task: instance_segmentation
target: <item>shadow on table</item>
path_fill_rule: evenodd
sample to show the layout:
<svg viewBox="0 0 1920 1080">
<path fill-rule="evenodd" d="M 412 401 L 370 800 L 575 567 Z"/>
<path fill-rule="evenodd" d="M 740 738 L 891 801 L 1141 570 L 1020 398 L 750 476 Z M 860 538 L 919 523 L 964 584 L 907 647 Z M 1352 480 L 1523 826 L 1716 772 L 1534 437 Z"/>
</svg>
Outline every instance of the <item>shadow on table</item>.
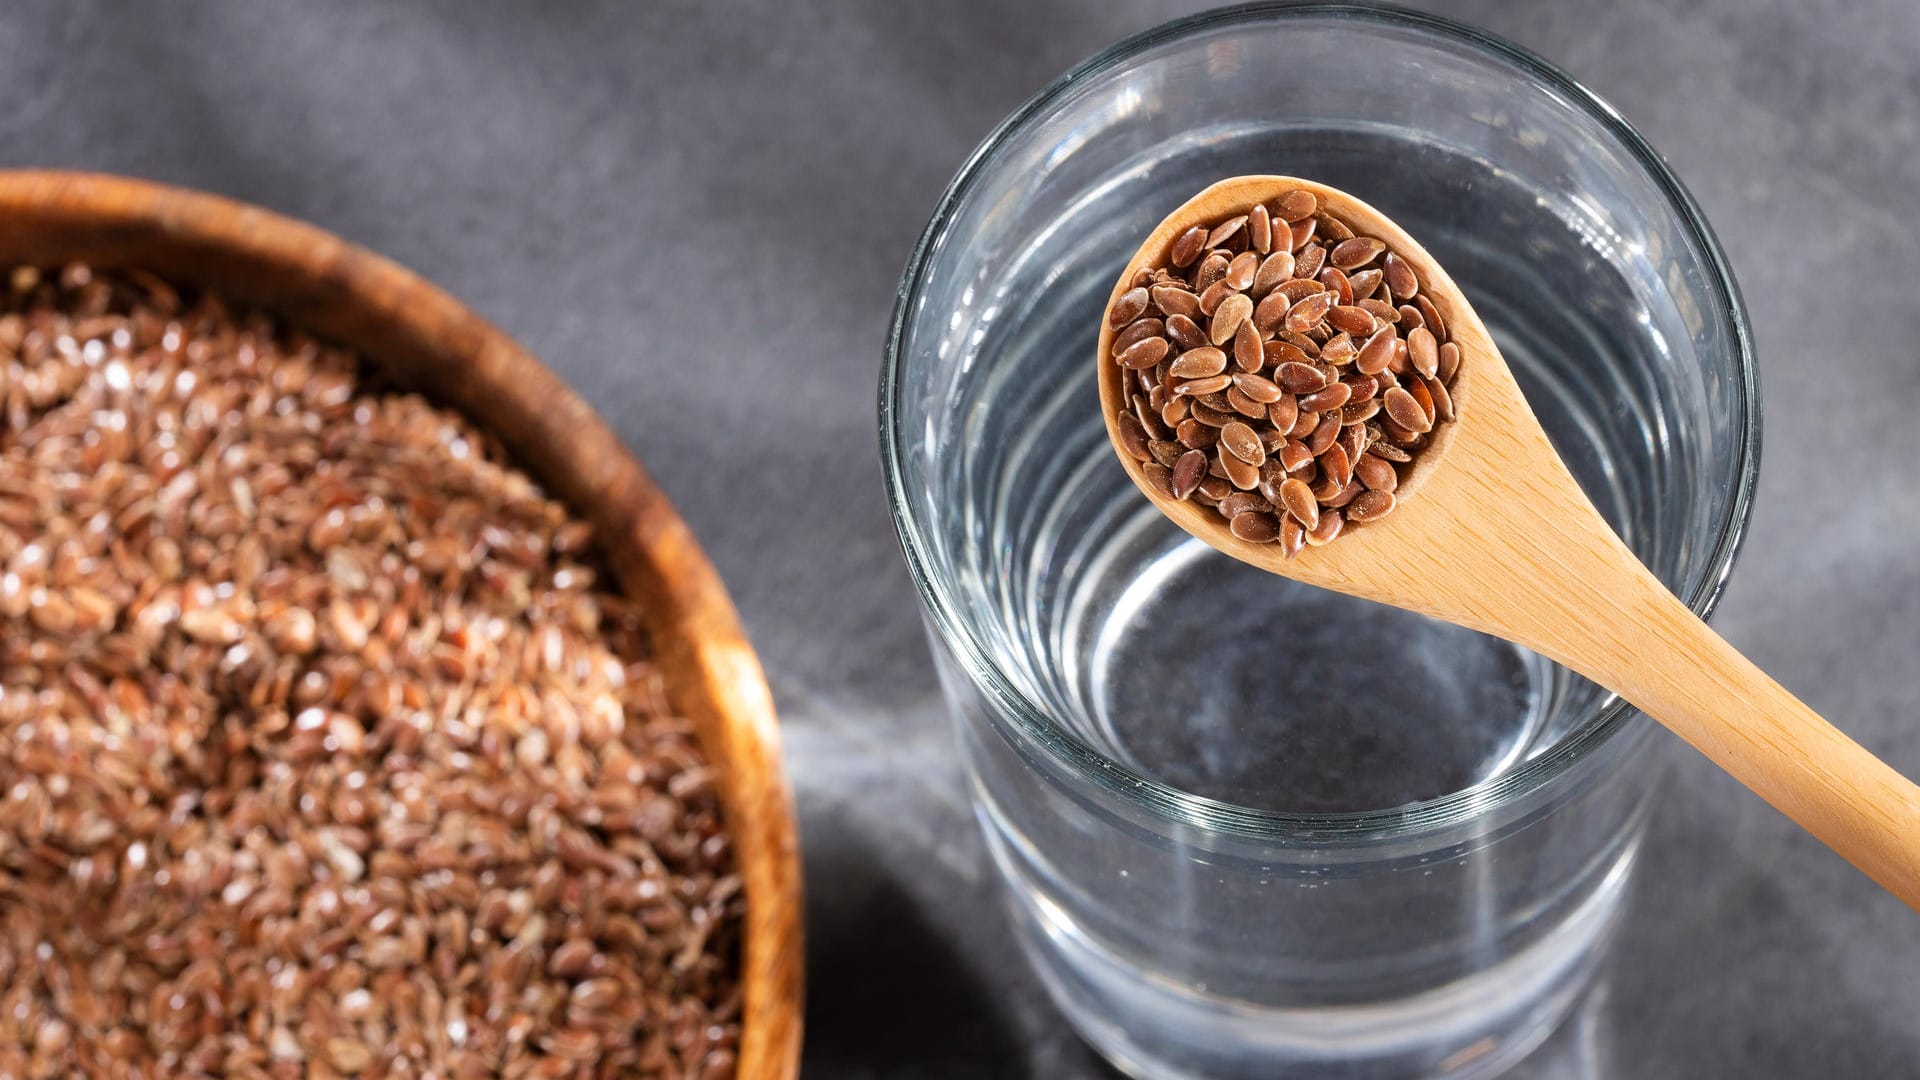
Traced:
<svg viewBox="0 0 1920 1080">
<path fill-rule="evenodd" d="M 1515 1071 L 1514 1080 L 1551 1076 L 1634 1077 L 1764 1075 L 1770 1080 L 1810 1080 L 1913 1075 L 1916 1040 L 1913 1030 L 1889 1022 L 1885 1005 L 1860 1000 L 1848 968 L 1878 947 L 1906 954 L 1920 934 L 1892 898 L 1873 897 L 1887 917 L 1825 920 L 1820 889 L 1873 889 L 1865 877 L 1833 878 L 1834 865 L 1809 876 L 1803 868 L 1762 863 L 1725 827 L 1780 829 L 1759 807 L 1715 818 L 1695 807 L 1696 794 L 1670 783 L 1633 883 L 1630 912 L 1610 955 L 1602 987 L 1610 990 L 1597 1014 L 1578 1019 L 1572 1057 L 1588 1071 Z M 1798 836 L 1787 844 L 1760 847 L 1823 862 L 1831 857 Z"/>
<path fill-rule="evenodd" d="M 807 1008 L 803 1075 L 845 1080 L 870 1077 L 908 1080 L 965 1080 L 1025 1077 L 1029 1070 L 1016 1033 L 991 996 L 877 858 L 863 858 L 859 847 L 842 836 L 834 852 L 808 859 L 809 924 Z"/>
</svg>

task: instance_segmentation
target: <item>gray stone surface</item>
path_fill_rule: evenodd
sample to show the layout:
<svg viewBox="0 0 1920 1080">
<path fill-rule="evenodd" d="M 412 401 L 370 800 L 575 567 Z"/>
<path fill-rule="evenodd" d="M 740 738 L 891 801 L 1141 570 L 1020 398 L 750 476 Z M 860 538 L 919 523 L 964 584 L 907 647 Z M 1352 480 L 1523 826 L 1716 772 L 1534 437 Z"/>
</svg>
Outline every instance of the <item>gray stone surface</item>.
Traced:
<svg viewBox="0 0 1920 1080">
<path fill-rule="evenodd" d="M 979 0 L 967 4 L 746 1 L 617 4 L 15 4 L 0 10 L 0 164 L 99 168 L 207 188 L 307 218 L 419 268 L 521 338 L 599 404 L 674 498 L 729 581 L 778 695 L 804 825 L 811 902 L 809 1077 L 1069 1078 L 1107 1075 L 1053 1012 L 1006 938 L 881 493 L 872 404 L 884 325 L 899 270 L 945 181 L 997 120 L 1058 72 L 1106 43 L 1194 6 L 1129 0 Z M 1920 329 L 1914 227 L 1920 216 L 1920 11 L 1910 0 L 1603 0 L 1566 4 L 1458 0 L 1434 6 L 1532 46 L 1614 101 L 1669 157 L 1724 238 L 1754 314 L 1768 400 L 1765 470 L 1750 540 L 1718 626 L 1787 685 L 1909 774 L 1920 775 L 1913 686 L 1920 642 L 1919 459 Z M 1683 751 L 1637 879 L 1629 921 L 1594 1009 L 1519 1071 L 1525 1077 L 1890 1077 L 1920 1074 L 1920 921 L 1693 754 Z"/>
</svg>

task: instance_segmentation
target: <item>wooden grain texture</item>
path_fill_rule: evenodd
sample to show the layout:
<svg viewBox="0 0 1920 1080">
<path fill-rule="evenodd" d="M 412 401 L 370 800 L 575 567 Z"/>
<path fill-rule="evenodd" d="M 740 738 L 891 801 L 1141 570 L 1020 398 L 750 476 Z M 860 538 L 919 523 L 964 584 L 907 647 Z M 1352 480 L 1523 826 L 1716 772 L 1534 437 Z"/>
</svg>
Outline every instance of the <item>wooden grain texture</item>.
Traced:
<svg viewBox="0 0 1920 1080">
<path fill-rule="evenodd" d="M 392 380 L 458 409 L 498 436 L 520 464 L 592 524 L 625 589 L 641 603 L 674 703 L 697 724 L 704 747 L 721 775 L 722 797 L 747 899 L 742 980 L 744 1003 L 738 1074 L 744 1080 L 788 1080 L 797 1075 L 802 1016 L 802 898 L 795 818 L 781 767 L 772 697 L 722 584 L 685 524 L 608 426 L 546 367 L 495 327 L 413 272 L 309 225 L 215 196 L 116 177 L 60 172 L 0 171 L 0 266 L 85 261 L 100 267 L 139 267 L 273 311 L 283 319 L 360 353 Z"/>
<path fill-rule="evenodd" d="M 1150 236 L 1117 280 L 1109 302 L 1124 292 L 1136 269 L 1163 264 L 1172 240 L 1193 223 L 1220 221 L 1296 187 L 1314 191 L 1325 208 L 1363 234 L 1378 236 L 1409 261 L 1463 353 L 1452 392 L 1458 419 L 1439 428 L 1396 492 L 1402 501 L 1388 518 L 1347 528 L 1335 542 L 1287 561 L 1276 547 L 1236 539 L 1216 513 L 1197 502 L 1168 500 L 1154 491 L 1119 442 L 1115 421 L 1126 374 L 1107 357 L 1114 332 L 1102 317 L 1097 360 L 1102 410 L 1115 451 L 1140 490 L 1182 528 L 1230 556 L 1290 578 L 1458 623 L 1526 646 L 1616 692 L 1676 733 L 1909 905 L 1920 910 L 1920 789 L 1820 717 L 1720 638 L 1646 569 L 1604 521 L 1555 453 L 1484 325 L 1444 269 L 1411 237 L 1374 208 L 1334 188 L 1284 176 L 1245 176 L 1215 184 L 1178 209 Z"/>
</svg>

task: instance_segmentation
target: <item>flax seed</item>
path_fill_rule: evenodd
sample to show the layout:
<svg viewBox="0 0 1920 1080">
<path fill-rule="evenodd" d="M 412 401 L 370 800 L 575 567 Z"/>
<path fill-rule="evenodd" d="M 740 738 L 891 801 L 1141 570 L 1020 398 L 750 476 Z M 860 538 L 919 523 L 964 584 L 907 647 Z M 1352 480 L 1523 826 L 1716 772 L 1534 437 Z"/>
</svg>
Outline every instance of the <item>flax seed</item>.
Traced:
<svg viewBox="0 0 1920 1080">
<path fill-rule="evenodd" d="M 1206 242 L 1209 230 L 1203 227 L 1196 226 L 1184 232 L 1173 244 L 1169 257 L 1173 267 L 1185 267 L 1194 263 L 1206 246 Z"/>
<path fill-rule="evenodd" d="M 1274 288 L 1291 279 L 1295 268 L 1295 260 L 1292 254 L 1286 251 L 1276 251 L 1265 258 L 1259 265 L 1251 291 L 1256 297 L 1263 297 Z"/>
<path fill-rule="evenodd" d="M 1211 248 L 1217 248 L 1223 246 L 1230 239 L 1238 235 L 1247 222 L 1247 215 L 1240 215 L 1220 224 L 1209 233 L 1206 240 L 1206 247 Z"/>
<path fill-rule="evenodd" d="M 1109 314 L 1109 323 L 1116 328 L 1125 326 L 1145 312 L 1150 302 L 1148 289 L 1136 287 L 1123 294 L 1115 303 Z"/>
<path fill-rule="evenodd" d="M 1258 468 L 1228 451 L 1223 434 L 1221 445 L 1216 448 L 1215 459 L 1221 470 L 1236 489 L 1243 490 L 1252 490 L 1258 484 Z"/>
<path fill-rule="evenodd" d="M 1434 376 L 1438 369 L 1438 345 L 1432 332 L 1421 326 L 1413 329 L 1405 339 L 1409 353 L 1409 360 L 1414 371 L 1426 376 Z"/>
<path fill-rule="evenodd" d="M 1307 531 L 1307 543 L 1311 546 L 1323 546 L 1335 540 L 1343 529 L 1345 521 L 1342 511 L 1335 509 L 1330 509 L 1320 515 L 1318 523 Z"/>
<path fill-rule="evenodd" d="M 1390 462 L 1371 452 L 1361 455 L 1355 467 L 1355 476 L 1371 490 L 1391 492 L 1398 486 L 1398 473 Z"/>
<path fill-rule="evenodd" d="M 1168 355 L 1170 344 L 1166 338 L 1158 337 L 1147 337 L 1137 341 L 1116 357 L 1116 361 L 1122 368 L 1135 369 L 1152 368 Z"/>
<path fill-rule="evenodd" d="M 1208 343 L 1207 335 L 1192 318 L 1184 314 L 1171 314 L 1165 320 L 1166 333 L 1173 343 L 1184 350 L 1206 347 Z"/>
<path fill-rule="evenodd" d="M 1252 250 L 1264 256 L 1272 250 L 1272 235 L 1270 213 L 1264 204 L 1256 204 L 1248 216 L 1249 239 Z"/>
<path fill-rule="evenodd" d="M 1361 523 L 1377 520 L 1385 516 L 1395 508 L 1396 500 L 1390 489 L 1372 488 L 1356 496 L 1346 510 L 1346 515 L 1352 522 Z M 1392 471 L 1390 466 L 1388 472 Z"/>
<path fill-rule="evenodd" d="M 1229 525 L 1231 532 L 1238 538 L 1245 541 L 1262 544 L 1271 543 L 1279 538 L 1279 521 L 1271 512 L 1245 511 L 1231 517 Z"/>
<path fill-rule="evenodd" d="M 1111 351 L 1115 357 L 1122 355 L 1128 348 L 1142 340 L 1165 335 L 1165 321 L 1155 317 L 1145 317 L 1134 321 L 1116 336 Z"/>
<path fill-rule="evenodd" d="M 1244 423 L 1236 421 L 1223 426 L 1220 433 L 1221 446 L 1232 454 L 1250 465 L 1257 466 L 1263 463 L 1265 459 L 1264 446 L 1251 427 Z"/>
<path fill-rule="evenodd" d="M 1304 333 L 1319 324 L 1333 305 L 1333 297 L 1324 291 L 1304 298 L 1288 310 L 1284 325 L 1286 329 L 1298 333 Z"/>
<path fill-rule="evenodd" d="M 1385 412 L 1396 424 L 1410 432 L 1419 433 L 1430 429 L 1431 422 L 1415 397 L 1403 388 L 1396 387 L 1387 391 L 1382 400 Z"/>
<path fill-rule="evenodd" d="M 1197 490 L 1207 471 L 1209 459 L 1205 451 L 1194 449 L 1182 454 L 1173 467 L 1170 479 L 1171 494 L 1174 499 L 1185 499 Z"/>
<path fill-rule="evenodd" d="M 1168 285 L 1160 285 L 1149 289 L 1151 301 L 1156 308 L 1167 316 L 1183 316 L 1190 320 L 1201 314 L 1198 297 L 1194 292 L 1182 287 Z"/>
<path fill-rule="evenodd" d="M 1402 301 L 1412 298 L 1418 291 L 1417 279 L 1410 265 L 1394 253 L 1388 253 L 1382 265 L 1384 279 L 1393 298 Z"/>
<path fill-rule="evenodd" d="M 1282 195 L 1273 209 L 1276 217 L 1290 223 L 1310 218 L 1318 208 L 1318 199 L 1312 192 L 1302 189 L 1294 189 Z"/>
<path fill-rule="evenodd" d="M 1219 304 L 1213 316 L 1210 328 L 1210 340 L 1216 346 L 1224 345 L 1232 340 L 1237 330 L 1251 317 L 1254 307 L 1253 301 L 1243 293 L 1234 292 Z"/>
<path fill-rule="evenodd" d="M 1355 370 L 1364 375 L 1376 375 L 1386 370 L 1392 361 L 1394 343 L 1398 340 L 1391 325 L 1382 328 L 1369 337 L 1359 351 L 1354 364 Z"/>
<path fill-rule="evenodd" d="M 1318 244 L 1307 243 L 1297 251 L 1295 262 L 1295 274 L 1297 280 L 1317 280 L 1326 260 L 1326 250 Z"/>
<path fill-rule="evenodd" d="M 1355 272 L 1347 275 L 1352 297 L 1351 303 L 1357 304 L 1364 300 L 1373 298 L 1382 281 L 1382 271 L 1369 269 Z"/>
<path fill-rule="evenodd" d="M 1315 527 L 1319 520 L 1319 507 L 1308 484 L 1297 478 L 1289 477 L 1280 484 L 1281 506 L 1293 517 L 1309 530 Z"/>
<path fill-rule="evenodd" d="M 1340 242 L 1329 255 L 1330 263 L 1336 268 L 1344 271 L 1358 270 L 1378 258 L 1385 249 L 1385 244 L 1374 238 L 1357 236 Z"/>
<path fill-rule="evenodd" d="M 1303 395 L 1299 402 L 1301 408 L 1316 411 L 1328 411 L 1340 409 L 1347 403 L 1351 393 L 1351 388 L 1341 381 L 1335 381 L 1326 384 L 1319 390 Z"/>
<path fill-rule="evenodd" d="M 1232 411 L 1251 420 L 1259 421 L 1267 419 L 1267 405 L 1250 397 L 1239 389 L 1238 384 L 1230 387 L 1224 393 Z"/>
<path fill-rule="evenodd" d="M 1224 280 L 1236 291 L 1245 292 L 1252 287 L 1260 260 L 1260 254 L 1252 249 L 1236 256 L 1230 263 Z"/>
<path fill-rule="evenodd" d="M 1227 357 L 1225 352 L 1214 346 L 1202 346 L 1184 352 L 1174 359 L 1169 369 L 1170 376 L 1181 379 L 1196 379 L 1220 374 L 1227 368 Z"/>
</svg>

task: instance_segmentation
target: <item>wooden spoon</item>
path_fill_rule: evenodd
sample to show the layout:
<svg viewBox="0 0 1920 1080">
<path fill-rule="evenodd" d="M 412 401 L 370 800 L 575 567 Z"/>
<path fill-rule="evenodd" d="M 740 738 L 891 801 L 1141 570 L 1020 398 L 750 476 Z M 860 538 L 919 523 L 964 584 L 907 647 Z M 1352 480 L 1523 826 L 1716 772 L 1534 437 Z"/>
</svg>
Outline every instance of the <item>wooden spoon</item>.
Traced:
<svg viewBox="0 0 1920 1080">
<path fill-rule="evenodd" d="M 1607 687 L 1654 717 L 1902 900 L 1920 910 L 1920 789 L 1813 712 L 1712 631 L 1641 564 L 1592 505 L 1551 446 L 1487 330 L 1445 270 L 1401 228 L 1367 203 L 1326 185 L 1283 176 L 1243 176 L 1215 184 L 1175 211 L 1149 237 L 1120 276 L 1108 305 L 1126 291 L 1137 269 L 1164 266 L 1173 241 L 1193 224 L 1218 223 L 1299 187 L 1315 193 L 1321 208 L 1360 234 L 1379 238 L 1410 264 L 1463 354 L 1451 393 L 1458 418 L 1437 428 L 1398 486 L 1399 506 L 1379 521 L 1350 527 L 1329 544 L 1284 558 L 1279 544 L 1239 540 L 1215 511 L 1194 501 L 1174 501 L 1156 491 L 1123 445 L 1116 421 L 1129 373 L 1110 360 L 1114 335 L 1103 310 L 1097 359 L 1102 406 L 1110 441 L 1135 484 L 1178 526 L 1228 555 L 1279 575 L 1474 628 L 1525 646 Z"/>
</svg>

